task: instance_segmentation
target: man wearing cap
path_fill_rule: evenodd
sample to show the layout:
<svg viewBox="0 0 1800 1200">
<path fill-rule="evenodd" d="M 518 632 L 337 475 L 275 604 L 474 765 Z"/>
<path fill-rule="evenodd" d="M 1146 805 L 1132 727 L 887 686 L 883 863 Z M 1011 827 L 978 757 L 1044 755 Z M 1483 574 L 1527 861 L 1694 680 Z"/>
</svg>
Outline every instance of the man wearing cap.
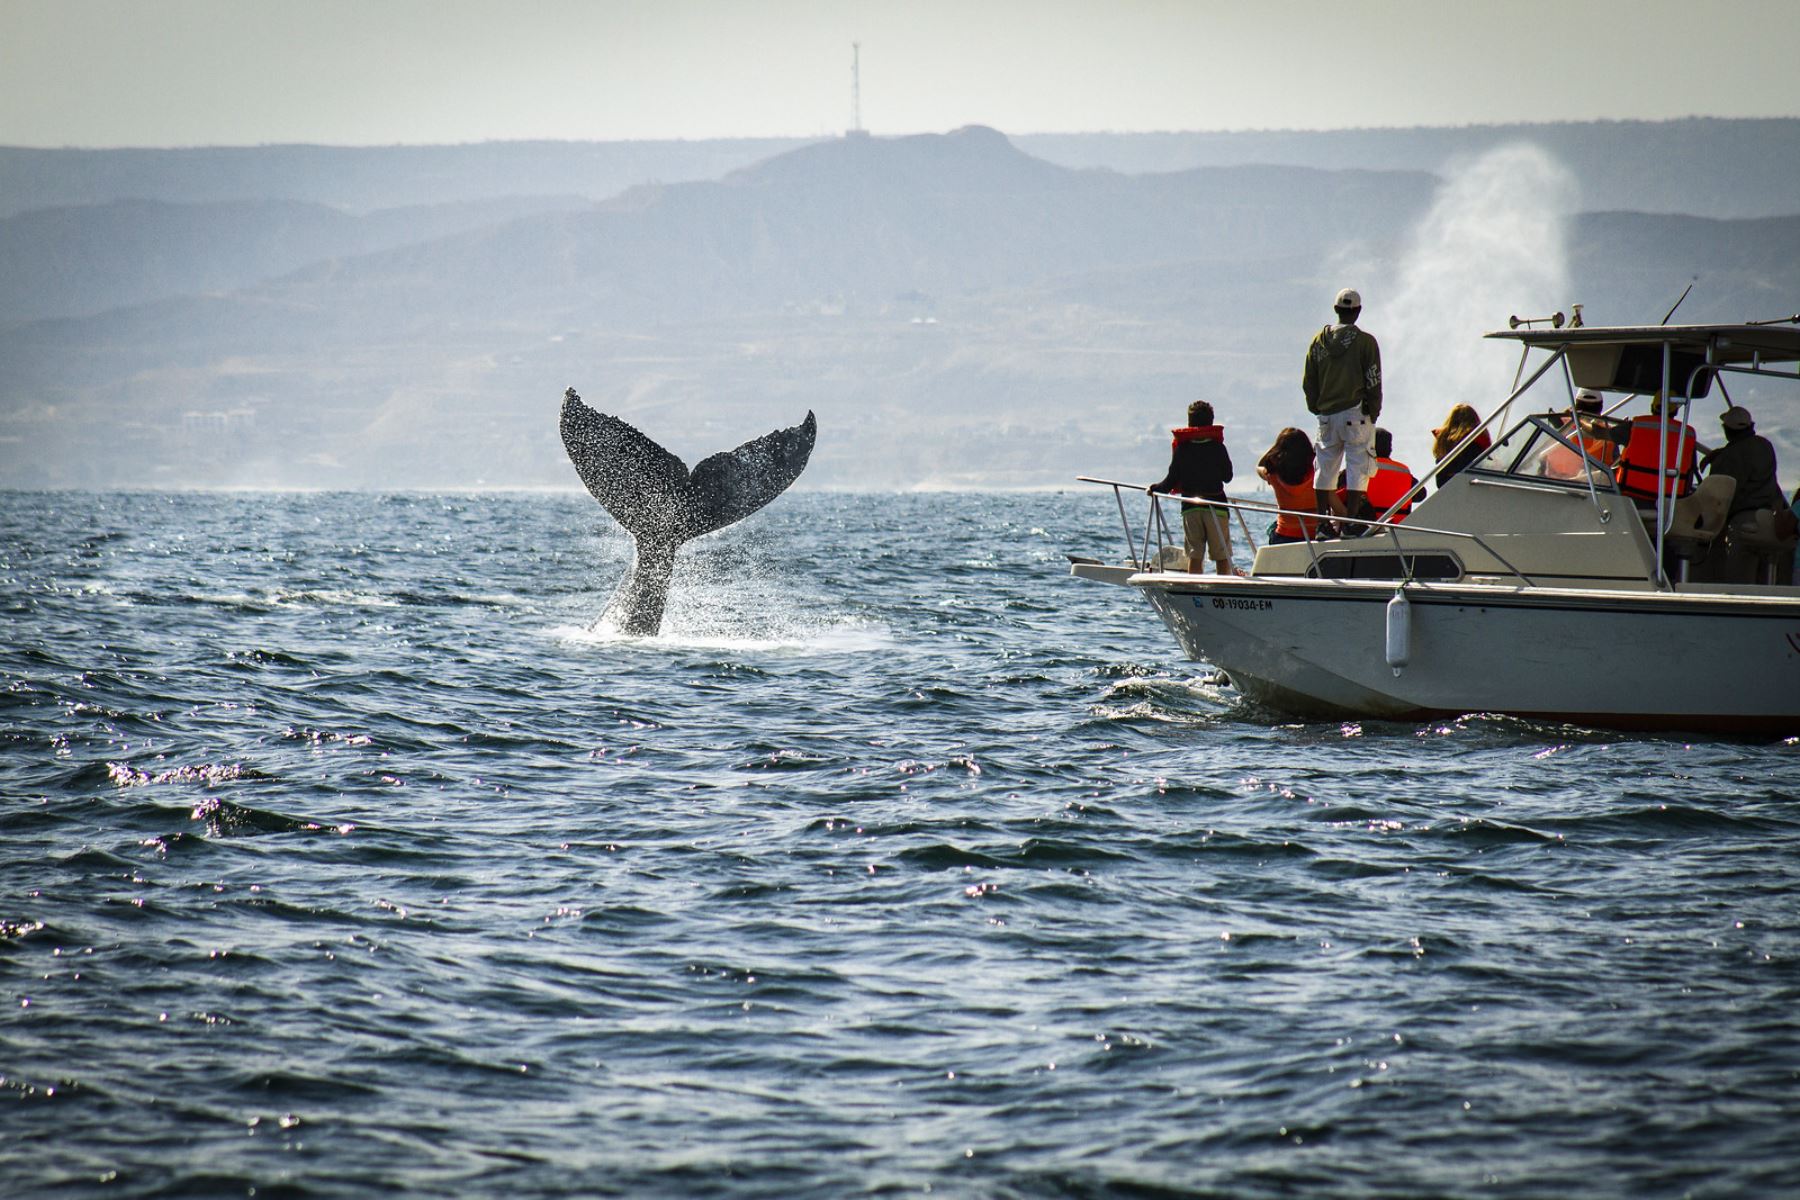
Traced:
<svg viewBox="0 0 1800 1200">
<path fill-rule="evenodd" d="M 1737 485 L 1729 508 L 1723 579 L 1732 582 L 1754 582 L 1766 561 L 1771 564 L 1773 579 L 1786 580 L 1791 573 L 1792 542 L 1782 535 L 1776 519 L 1787 506 L 1776 476 L 1776 454 L 1771 442 L 1755 433 L 1752 414 L 1745 408 L 1732 406 L 1720 416 L 1727 444 L 1708 453 L 1702 461 L 1709 474 L 1734 478 Z M 1717 555 L 1721 546 L 1715 541 L 1713 554 Z"/>
<path fill-rule="evenodd" d="M 1728 515 L 1733 517 L 1760 509 L 1778 511 L 1785 506 L 1781 489 L 1777 479 L 1777 462 L 1774 447 L 1767 439 L 1755 433 L 1752 414 L 1745 408 L 1732 406 L 1720 418 L 1727 444 L 1708 453 L 1701 463 L 1709 475 L 1721 475 L 1735 478 L 1737 484 Z"/>
<path fill-rule="evenodd" d="M 1558 443 L 1547 445 L 1538 472 L 1547 477 L 1566 480 L 1583 479 L 1586 469 L 1583 454 L 1610 468 L 1616 456 L 1617 448 L 1605 428 L 1604 401 L 1599 393 L 1585 388 L 1576 392 L 1569 414 L 1562 419 L 1559 429 L 1580 452 Z"/>
<path fill-rule="evenodd" d="M 1369 452 L 1383 399 L 1379 347 L 1375 338 L 1355 325 L 1363 305 L 1358 291 L 1345 287 L 1333 300 L 1338 323 L 1324 327 L 1311 342 L 1304 367 L 1303 389 L 1308 409 L 1318 420 L 1316 479 L 1322 483 L 1336 480 L 1341 464 L 1346 476 L 1346 493 L 1343 499 L 1324 486 L 1317 490 L 1318 511 L 1353 517 L 1368 517 L 1366 494 L 1374 464 Z M 1350 526 L 1345 532 L 1354 537 L 1362 528 Z"/>
</svg>

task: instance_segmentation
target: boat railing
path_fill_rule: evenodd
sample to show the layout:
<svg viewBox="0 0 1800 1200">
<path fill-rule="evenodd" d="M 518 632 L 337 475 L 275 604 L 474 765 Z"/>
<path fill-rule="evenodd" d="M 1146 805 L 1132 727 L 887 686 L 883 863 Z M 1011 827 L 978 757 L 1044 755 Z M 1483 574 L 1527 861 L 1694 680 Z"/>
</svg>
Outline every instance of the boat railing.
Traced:
<svg viewBox="0 0 1800 1200">
<path fill-rule="evenodd" d="M 1244 513 L 1302 518 L 1300 523 L 1313 568 L 1317 569 L 1321 558 L 1318 539 L 1306 534 L 1307 522 L 1328 519 L 1340 525 L 1353 524 L 1370 531 L 1386 532 L 1392 535 L 1395 553 L 1403 557 L 1408 552 L 1402 544 L 1401 534 L 1423 534 L 1471 541 L 1525 586 L 1534 586 L 1533 580 L 1512 564 L 1479 534 L 1402 523 L 1384 518 L 1369 519 L 1333 516 L 1326 518 L 1316 511 L 1294 510 L 1257 502 L 1221 501 L 1154 492 L 1149 485 L 1080 475 L 1077 481 L 1112 487 L 1120 515 L 1133 568 L 1148 572 L 1153 562 L 1160 567 L 1163 551 L 1172 541 L 1159 501 L 1165 496 L 1181 505 L 1203 505 L 1235 511 L 1241 519 Z M 1123 497 L 1125 491 L 1144 492 L 1150 498 L 1142 533 L 1142 553 L 1139 549 L 1139 536 L 1128 515 Z M 1149 548 L 1153 537 L 1159 554 L 1152 560 Z M 1336 547 L 1351 548 L 1336 540 L 1327 539 Z"/>
<path fill-rule="evenodd" d="M 1504 420 L 1516 400 L 1535 385 L 1551 368 L 1564 360 L 1567 348 L 1556 349 L 1522 384 L 1518 381 L 1523 374 L 1525 360 L 1523 355 L 1513 389 L 1504 402 L 1453 446 L 1402 496 L 1379 515 L 1384 519 L 1391 517 L 1399 510 L 1409 506 L 1423 492 L 1428 480 L 1440 469 L 1453 460 L 1468 446 L 1473 444 L 1481 435 Z"/>
<path fill-rule="evenodd" d="M 1521 357 L 1511 393 L 1490 415 L 1446 453 L 1407 493 L 1381 514 L 1383 519 L 1392 517 L 1399 508 L 1410 503 L 1423 489 L 1427 480 L 1490 427 L 1502 427 L 1514 403 L 1555 366 L 1562 364 L 1564 380 L 1569 388 L 1572 412 L 1575 384 L 1567 362 L 1568 345 L 1555 347 L 1527 379 L 1522 377 L 1532 346 L 1526 345 L 1521 348 Z M 1671 587 L 1663 568 L 1664 530 L 1674 514 L 1665 493 L 1657 496 L 1654 545 L 1646 580 L 1654 587 L 1666 589 Z M 1586 489 L 1589 501 L 1603 524 L 1611 518 L 1594 481 L 1593 474 L 1588 472 Z M 1664 343 L 1664 387 L 1666 395 L 1670 346 Z M 1607 410 L 1615 411 L 1633 397 L 1627 397 Z M 1667 414 L 1660 439 L 1666 443 Z M 1523 579 L 1523 575 L 1507 564 L 1514 574 Z M 1665 449 L 1659 452 L 1659 460 L 1667 456 Z"/>
</svg>

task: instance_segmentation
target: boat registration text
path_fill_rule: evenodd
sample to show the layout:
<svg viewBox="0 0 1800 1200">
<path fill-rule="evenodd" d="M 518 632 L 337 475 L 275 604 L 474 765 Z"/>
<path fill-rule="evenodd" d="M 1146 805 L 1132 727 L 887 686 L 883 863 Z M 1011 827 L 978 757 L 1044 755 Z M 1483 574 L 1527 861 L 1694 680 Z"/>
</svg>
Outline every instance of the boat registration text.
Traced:
<svg viewBox="0 0 1800 1200">
<path fill-rule="evenodd" d="M 1252 610 L 1271 610 L 1274 606 L 1274 602 L 1268 599 L 1258 598 L 1251 599 L 1232 597 L 1215 596 L 1211 600 L 1212 606 L 1217 609 Z"/>
</svg>

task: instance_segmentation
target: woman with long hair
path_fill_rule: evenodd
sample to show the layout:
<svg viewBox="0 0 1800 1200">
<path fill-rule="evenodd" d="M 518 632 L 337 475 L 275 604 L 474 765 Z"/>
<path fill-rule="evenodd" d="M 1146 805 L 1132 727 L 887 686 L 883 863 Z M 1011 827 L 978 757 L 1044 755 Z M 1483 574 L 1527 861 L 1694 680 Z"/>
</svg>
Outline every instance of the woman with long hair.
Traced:
<svg viewBox="0 0 1800 1200">
<path fill-rule="evenodd" d="M 1491 448 L 1492 439 L 1484 429 L 1448 462 L 1443 460 L 1481 424 L 1481 417 L 1471 405 L 1457 404 L 1452 407 L 1441 426 L 1433 431 L 1433 461 L 1445 463 L 1436 472 L 1436 485 L 1441 489 L 1448 480 L 1485 454 Z"/>
<path fill-rule="evenodd" d="M 1315 467 L 1316 452 L 1311 438 L 1298 428 L 1288 427 L 1280 432 L 1257 466 L 1258 475 L 1270 484 L 1274 491 L 1278 508 L 1290 511 L 1278 514 L 1270 544 L 1292 543 L 1311 539 L 1318 533 L 1320 523 L 1316 518 L 1289 514 L 1294 510 L 1304 513 L 1316 513 Z"/>
</svg>

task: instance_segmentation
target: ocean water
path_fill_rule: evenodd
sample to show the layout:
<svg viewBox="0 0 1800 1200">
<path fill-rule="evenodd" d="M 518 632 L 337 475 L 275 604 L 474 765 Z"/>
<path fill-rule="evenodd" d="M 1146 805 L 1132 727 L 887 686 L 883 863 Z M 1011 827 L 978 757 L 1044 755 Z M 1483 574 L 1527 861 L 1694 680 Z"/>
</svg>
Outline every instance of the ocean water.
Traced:
<svg viewBox="0 0 1800 1200">
<path fill-rule="evenodd" d="M 1028 495 L 796 495 L 684 551 L 665 633 L 631 640 L 591 629 L 629 554 L 623 536 L 585 495 L 0 494 L 0 604 L 5 612 L 0 885 L 0 1194 L 7 1196 L 1506 1196 L 1775 1196 L 1800 1194 L 1800 746 L 1627 735 L 1478 715 L 1432 724 L 1293 724 L 1208 683 L 1135 594 L 1068 578 L 1064 553 L 1115 554 L 1122 539 L 1109 492 Z"/>
</svg>

